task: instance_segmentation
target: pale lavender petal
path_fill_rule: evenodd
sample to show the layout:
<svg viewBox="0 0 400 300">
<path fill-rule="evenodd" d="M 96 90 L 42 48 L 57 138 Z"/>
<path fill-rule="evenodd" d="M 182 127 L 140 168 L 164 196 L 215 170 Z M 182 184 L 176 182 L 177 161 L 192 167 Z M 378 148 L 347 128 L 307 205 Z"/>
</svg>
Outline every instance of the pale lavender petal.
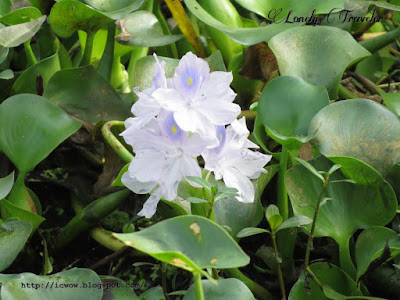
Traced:
<svg viewBox="0 0 400 300">
<path fill-rule="evenodd" d="M 146 182 L 142 182 L 138 181 L 135 177 L 130 175 L 128 171 L 122 175 L 121 182 L 129 189 L 138 194 L 145 194 L 150 192 L 157 184 L 157 183 L 152 181 Z"/>
<path fill-rule="evenodd" d="M 199 92 L 202 84 L 208 78 L 210 70 L 207 62 L 200 58 L 199 58 L 189 51 L 185 56 L 182 57 L 178 66 L 175 70 L 175 74 L 173 78 L 174 85 L 184 98 L 189 100 L 194 98 Z"/>
<path fill-rule="evenodd" d="M 139 216 L 143 216 L 147 218 L 151 218 L 155 213 L 157 208 L 158 203 L 160 200 L 162 196 L 162 192 L 160 188 L 159 188 L 153 192 L 144 204 L 142 209 L 138 214 Z"/>
<path fill-rule="evenodd" d="M 259 152 L 252 151 L 248 149 L 242 149 L 233 153 L 227 153 L 227 157 L 224 162 L 225 166 L 230 166 L 228 167 L 236 168 L 238 172 L 242 173 L 245 176 L 254 179 L 258 177 L 261 173 L 266 173 L 264 166 L 271 160 L 272 156 L 263 154 Z"/>
<path fill-rule="evenodd" d="M 215 72 L 211 72 L 209 76 L 202 86 L 201 93 L 203 95 L 207 98 L 220 101 L 233 102 L 237 94 L 229 87 L 233 79 L 233 76 L 231 72 L 225 72 L 217 71 Z"/>
<path fill-rule="evenodd" d="M 157 57 L 156 53 L 154 53 L 153 56 L 154 56 L 156 61 L 155 68 L 155 74 L 152 79 L 152 86 L 154 89 L 163 88 L 167 88 L 167 82 L 164 69 L 165 64 L 165 60 L 160 62 Z"/>
<path fill-rule="evenodd" d="M 150 149 L 138 152 L 137 152 L 135 156 L 129 166 L 128 170 L 130 174 L 134 174 L 137 180 L 144 182 L 153 181 L 158 182 L 162 179 L 163 171 L 168 167 L 170 162 L 166 158 L 162 151 Z"/>
<path fill-rule="evenodd" d="M 234 169 L 226 169 L 223 173 L 223 179 L 227 187 L 236 188 L 238 191 L 239 196 L 236 197 L 238 201 L 246 203 L 252 203 L 254 200 L 254 187 L 252 183 L 249 178 Z"/>
<path fill-rule="evenodd" d="M 152 96 L 157 102 L 160 106 L 169 111 L 175 112 L 178 111 L 184 111 L 187 109 L 188 105 L 186 100 L 182 98 L 182 97 L 177 90 L 168 88 L 169 89 L 157 89 L 157 90 L 153 92 Z"/>
<path fill-rule="evenodd" d="M 132 114 L 138 117 L 145 116 L 155 116 L 159 113 L 161 109 L 161 105 L 151 96 L 144 93 L 136 92 L 136 93 L 139 97 L 139 98 L 133 105 L 131 109 Z"/>
<path fill-rule="evenodd" d="M 232 123 L 237 117 L 240 114 L 241 110 L 240 106 L 234 103 L 230 103 L 225 101 L 217 101 L 207 98 L 205 102 L 200 105 L 196 103 L 195 108 L 196 110 L 205 116 L 210 120 L 212 124 L 217 125 L 224 125 Z"/>
</svg>

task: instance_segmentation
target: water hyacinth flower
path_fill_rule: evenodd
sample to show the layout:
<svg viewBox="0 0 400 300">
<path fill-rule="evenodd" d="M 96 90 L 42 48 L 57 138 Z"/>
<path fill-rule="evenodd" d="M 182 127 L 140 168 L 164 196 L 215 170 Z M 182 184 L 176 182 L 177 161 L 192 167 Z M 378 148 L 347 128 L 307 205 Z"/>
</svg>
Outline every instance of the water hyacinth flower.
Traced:
<svg viewBox="0 0 400 300">
<path fill-rule="evenodd" d="M 158 203 L 161 197 L 170 201 L 176 198 L 178 186 L 180 181 L 188 176 L 194 176 L 201 177 L 201 170 L 197 162 L 196 158 L 208 145 L 208 141 L 202 139 L 199 134 L 191 134 L 182 130 L 175 121 L 172 113 L 165 112 L 149 122 L 146 129 L 136 129 L 132 131 L 129 127 L 121 134 L 127 143 L 131 145 L 136 155 L 130 164 L 127 172 L 123 174 L 121 181 L 127 187 L 136 193 L 141 194 L 145 194 L 150 192 L 155 188 L 152 194 L 145 204 L 139 215 L 149 218 L 154 215 Z"/>
<path fill-rule="evenodd" d="M 270 160 L 272 156 L 250 150 L 249 148 L 257 148 L 259 147 L 248 139 L 249 132 L 246 125 L 244 117 L 239 120 L 235 120 L 226 130 L 224 126 L 217 126 L 217 137 L 220 142 L 218 147 L 211 149 L 206 149 L 202 154 L 205 161 L 205 169 L 213 171 L 217 180 L 223 179 L 227 187 L 237 188 L 239 196 L 236 197 L 238 201 L 249 203 L 254 202 L 254 187 L 250 179 L 255 179 L 259 177 L 261 173 L 266 173 L 264 167 Z"/>
</svg>

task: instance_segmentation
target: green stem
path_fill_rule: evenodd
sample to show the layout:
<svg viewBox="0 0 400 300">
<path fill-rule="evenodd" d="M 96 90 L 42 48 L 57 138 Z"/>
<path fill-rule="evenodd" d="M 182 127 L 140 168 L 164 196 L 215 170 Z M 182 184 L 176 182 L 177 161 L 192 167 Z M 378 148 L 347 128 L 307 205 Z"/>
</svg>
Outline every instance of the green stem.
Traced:
<svg viewBox="0 0 400 300">
<path fill-rule="evenodd" d="M 26 172 L 20 172 L 14 185 L 7 199 L 9 202 L 18 207 L 21 208 L 30 212 L 37 213 L 36 207 L 34 202 L 27 189 L 25 183 Z"/>
<path fill-rule="evenodd" d="M 270 292 L 260 285 L 256 283 L 249 278 L 244 275 L 240 270 L 236 268 L 231 268 L 233 269 L 225 269 L 223 270 L 225 274 L 229 277 L 238 279 L 242 281 L 250 290 L 258 300 L 277 300 L 277 298 L 270 293 Z"/>
<path fill-rule="evenodd" d="M 127 69 L 128 75 L 128 80 L 130 88 L 134 88 L 135 70 L 136 64 L 139 59 L 145 57 L 147 54 L 149 50 L 149 48 L 147 47 L 137 47 L 132 51 L 131 56 L 129 62 L 128 71 Z"/>
<path fill-rule="evenodd" d="M 281 264 L 279 261 L 279 254 L 277 245 L 276 241 L 275 232 L 273 229 L 271 235 L 274 249 L 275 257 L 277 264 L 278 277 L 281 291 L 282 299 L 284 300 L 288 299 L 286 298 L 286 294 L 285 287 L 283 277 L 281 266 Z"/>
<path fill-rule="evenodd" d="M 203 288 L 201 280 L 201 274 L 198 272 L 194 272 L 193 274 L 195 286 L 196 296 L 196 300 L 203 300 L 205 299 L 204 294 Z"/>
<path fill-rule="evenodd" d="M 107 33 L 107 39 L 105 49 L 103 53 L 102 57 L 97 68 L 98 73 L 103 76 L 103 78 L 110 82 L 112 71 L 112 67 L 114 56 L 114 51 L 115 39 L 114 41 L 115 33 L 115 29 L 116 27 L 114 22 L 110 22 L 108 26 Z"/>
<path fill-rule="evenodd" d="M 154 4 L 153 11 L 154 14 L 157 18 L 158 19 L 163 31 L 164 35 L 171 35 L 171 31 L 170 30 L 163 14 L 161 11 L 160 6 L 160 1 L 156 0 Z M 168 45 L 167 46 L 169 58 L 170 57 L 177 59 L 178 57 L 178 52 L 177 47 L 175 42 Z"/>
<path fill-rule="evenodd" d="M 123 201 L 127 198 L 131 190 L 125 189 L 120 191 L 109 194 L 94 201 L 87 206 L 79 213 L 75 217 L 71 219 L 69 223 L 58 232 L 54 241 L 54 249 L 61 249 L 65 247 L 81 233 L 90 229 L 95 226 L 102 219 L 111 213 L 120 206 Z M 71 196 L 73 202 L 78 202 L 78 200 L 73 196 Z M 77 204 L 73 204 L 74 207 Z"/>
<path fill-rule="evenodd" d="M 284 220 L 288 219 L 289 214 L 289 210 L 288 197 L 286 188 L 285 183 L 285 174 L 286 174 L 288 158 L 289 154 L 288 150 L 285 145 L 284 147 L 282 144 L 282 149 L 280 159 L 279 168 L 278 181 L 278 185 L 277 206 L 279 209 L 280 214 Z"/>
<path fill-rule="evenodd" d="M 34 54 L 30 44 L 31 40 L 32 39 L 30 39 L 25 42 L 24 43 L 24 48 L 26 56 L 27 62 L 27 68 L 37 63 L 37 60 Z"/>
<path fill-rule="evenodd" d="M 166 263 L 162 262 L 161 265 L 162 284 L 163 293 L 166 300 L 168 300 L 169 299 L 168 294 L 167 286 L 166 269 Z"/>
<path fill-rule="evenodd" d="M 212 274 L 214 279 L 218 280 L 219 278 L 218 272 L 216 268 L 212 268 Z"/>
<path fill-rule="evenodd" d="M 236 118 L 239 119 L 243 117 L 245 117 L 247 121 L 248 120 L 255 120 L 255 119 L 257 116 L 257 111 L 245 110 L 246 111 L 242 111 L 238 117 Z"/>
<path fill-rule="evenodd" d="M 354 265 L 350 254 L 349 241 L 348 239 L 343 241 L 338 242 L 339 248 L 339 256 L 340 266 L 348 275 L 354 279 L 356 278 L 356 269 Z"/>
<path fill-rule="evenodd" d="M 338 94 L 341 99 L 357 99 L 360 97 L 353 93 L 341 84 L 339 84 Z"/>
<path fill-rule="evenodd" d="M 307 269 L 309 265 L 310 254 L 312 247 L 314 235 L 318 213 L 319 213 L 320 205 L 323 195 L 328 184 L 329 176 L 325 181 L 323 185 L 323 187 L 320 193 L 314 214 L 313 219 L 311 230 L 308 239 L 306 251 L 305 260 L 305 269 Z"/>
<path fill-rule="evenodd" d="M 399 27 L 385 34 L 378 36 L 374 38 L 363 41 L 359 43 L 359 44 L 372 53 L 373 53 L 393 42 L 395 39 L 400 37 L 400 25 Z"/>
<path fill-rule="evenodd" d="M 121 121 L 109 121 L 102 126 L 102 134 L 104 139 L 125 163 L 130 163 L 133 158 L 133 154 L 129 152 L 117 138 L 116 138 L 111 129 L 114 126 L 124 126 L 123 122 Z"/>
<path fill-rule="evenodd" d="M 96 31 L 90 31 L 92 32 L 87 32 L 86 44 L 85 45 L 85 50 L 81 60 L 80 65 L 81 66 L 89 65 L 90 63 L 91 58 L 92 54 L 94 38 L 95 38 Z"/>
<path fill-rule="evenodd" d="M 308 266 L 306 269 L 306 270 L 310 275 L 313 280 L 318 286 L 322 291 L 323 289 L 323 285 L 312 271 Z"/>
</svg>

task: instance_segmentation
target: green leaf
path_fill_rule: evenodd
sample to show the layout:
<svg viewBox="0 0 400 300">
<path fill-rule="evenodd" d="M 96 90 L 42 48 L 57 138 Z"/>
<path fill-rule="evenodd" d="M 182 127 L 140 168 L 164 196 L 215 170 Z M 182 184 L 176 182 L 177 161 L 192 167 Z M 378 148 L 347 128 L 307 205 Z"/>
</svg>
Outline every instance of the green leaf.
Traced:
<svg viewBox="0 0 400 300">
<path fill-rule="evenodd" d="M 396 92 L 391 92 L 393 93 L 381 93 L 381 95 L 385 104 L 389 110 L 390 109 L 393 112 L 399 117 L 400 117 L 400 93 Z"/>
<path fill-rule="evenodd" d="M 0 79 L 3 80 L 8 80 L 14 78 L 14 74 L 12 70 L 11 69 L 7 69 L 5 70 L 0 72 Z M 0 50 L 1 52 L 1 48 Z M 1 62 L 1 58 L 0 60 Z"/>
<path fill-rule="evenodd" d="M 165 300 L 165 296 L 164 296 L 162 288 L 159 286 L 155 287 L 154 287 L 147 290 L 139 296 L 139 299 L 142 300 Z"/>
<path fill-rule="evenodd" d="M 112 19 L 82 3 L 74 0 L 63 0 L 54 5 L 51 10 L 48 21 L 51 27 L 56 34 L 61 37 L 68 37 L 78 30 L 80 30 L 91 33 L 96 31 L 108 23 L 112 21 Z"/>
<path fill-rule="evenodd" d="M 30 235 L 32 228 L 31 224 L 27 222 L 19 221 L 11 221 L 11 222 L 0 223 L 0 272 L 8 268 L 13 262 L 19 253 L 23 248 Z"/>
<path fill-rule="evenodd" d="M 334 173 L 334 172 L 338 170 L 343 166 L 339 164 L 336 164 L 332 166 L 328 172 L 329 175 L 330 173 L 330 175 Z"/>
<path fill-rule="evenodd" d="M 124 18 L 125 16 L 133 11 L 137 10 L 141 7 L 145 0 L 117 0 L 119 1 L 111 0 L 82 0 L 84 2 L 105 15 L 115 20 Z"/>
<path fill-rule="evenodd" d="M 185 199 L 187 201 L 191 203 L 208 203 L 208 201 L 200 198 L 194 197 L 189 197 Z"/>
<path fill-rule="evenodd" d="M 14 171 L 6 177 L 0 178 L 0 200 L 4 198 L 8 195 L 12 188 L 14 183 Z"/>
<path fill-rule="evenodd" d="M 20 45 L 34 36 L 41 26 L 45 20 L 47 16 L 42 16 L 30 22 L 9 26 L 0 29 L 0 45 L 4 47 L 15 47 Z"/>
<path fill-rule="evenodd" d="M 325 205 L 321 206 L 316 223 L 315 234 L 316 237 L 324 237 L 328 236 L 332 238 L 339 244 L 341 267 L 350 273 L 352 272 L 350 255 L 349 250 L 349 238 L 359 229 L 377 225 L 385 225 L 391 221 L 395 214 L 397 206 L 397 201 L 393 189 L 382 177 L 380 182 L 372 185 L 351 184 L 346 182 L 329 183 L 322 197 L 334 198 L 332 201 L 328 201 Z M 313 218 L 316 204 L 319 198 L 322 188 L 322 182 L 307 170 L 303 165 L 299 164 L 292 168 L 286 173 L 285 180 L 288 193 L 293 207 L 294 215 L 302 215 Z M 320 156 L 308 162 L 318 170 L 327 171 L 332 167 L 333 163 L 322 156 Z M 341 171 L 337 171 L 329 177 L 333 180 L 338 180 L 345 179 Z M 311 225 L 307 225 L 309 231 Z M 376 177 L 380 175 L 376 172 Z"/>
<path fill-rule="evenodd" d="M 281 144 L 287 146 L 290 150 L 298 152 L 302 145 L 313 137 L 314 133 L 308 134 L 308 128 L 311 120 L 317 112 L 329 104 L 329 97 L 325 88 L 320 86 L 313 85 L 298 77 L 282 76 L 272 80 L 267 84 L 262 93 L 259 100 L 258 111 L 258 117 L 270 136 L 275 140 Z"/>
<path fill-rule="evenodd" d="M 326 87 L 332 100 L 338 98 L 338 86 L 342 77 L 343 73 L 348 66 L 371 54 L 357 43 L 349 33 L 340 29 L 334 27 L 320 26 L 316 27 L 306 26 L 300 27 L 292 28 L 273 37 L 268 44 L 276 57 L 281 75 L 297 76 L 314 85 Z"/>
<path fill-rule="evenodd" d="M 160 222 L 139 232 L 127 234 L 112 234 L 118 239 L 122 241 L 127 245 L 135 248 L 150 255 L 157 259 L 192 272 L 201 272 L 205 275 L 201 269 L 210 267 L 219 269 L 239 267 L 249 264 L 249 258 L 222 227 L 205 218 L 197 216 L 181 216 Z"/>
<path fill-rule="evenodd" d="M 5 199 L 4 199 L 0 202 L 1 214 L 3 218 L 15 217 L 23 221 L 29 222 L 32 226 L 32 232 L 34 232 L 45 219 L 39 215 L 32 212 L 26 210 L 14 205 Z"/>
<path fill-rule="evenodd" d="M 276 230 L 276 232 L 280 232 L 279 231 L 284 229 L 298 227 L 310 224 L 312 223 L 312 219 L 306 216 L 298 215 L 297 215 L 286 220 L 281 223 Z"/>
<path fill-rule="evenodd" d="M 15 25 L 23 23 L 32 21 L 42 16 L 42 14 L 39 9 L 32 7 L 24 7 L 17 10 L 11 12 L 5 16 L 4 16 L 0 18 L 0 22 L 4 24 L 5 25 Z"/>
<path fill-rule="evenodd" d="M 355 257 L 357 265 L 357 280 L 366 272 L 370 263 L 381 256 L 385 247 L 387 240 L 390 251 L 390 255 L 386 259 L 392 258 L 399 254 L 400 254 L 400 238 L 396 232 L 388 228 L 384 227 L 380 227 L 376 226 L 365 229 L 358 237 L 355 247 Z"/>
<path fill-rule="evenodd" d="M 11 90 L 11 95 L 20 94 L 25 93 L 36 94 L 36 80 L 39 73 L 43 79 L 43 86 L 46 87 L 49 80 L 55 73 L 61 69 L 58 53 L 44 59 L 33 65 L 24 71 L 18 78 L 14 83 Z"/>
<path fill-rule="evenodd" d="M 21 94 L 9 98 L 0 104 L 0 147 L 9 159 L 16 165 L 20 172 L 25 173 L 32 170 L 40 162 L 45 158 L 63 141 L 80 128 L 81 124 L 66 114 L 62 109 L 40 96 L 27 94 Z"/>
<path fill-rule="evenodd" d="M 30 273 L 13 274 L 9 275 L 5 274 L 0 274 L 0 282 L 2 283 L 1 296 L 2 299 L 8 299 L 21 300 L 28 299 L 32 300 L 53 299 L 65 300 L 70 299 L 77 299 L 96 300 L 101 299 L 103 292 L 101 288 L 101 283 L 100 279 L 96 273 L 89 269 L 82 269 L 75 268 L 48 276 L 40 276 Z"/>
<path fill-rule="evenodd" d="M 250 11 L 254 12 L 267 19 L 272 19 L 275 14 L 275 10 L 283 9 L 276 17 L 275 22 L 283 18 L 287 18 L 290 11 L 293 11 L 288 20 L 289 21 L 293 21 L 295 16 L 307 17 L 311 16 L 312 11 L 315 9 L 315 14 L 327 14 L 334 8 L 338 11 L 344 8 L 344 4 L 345 0 L 330 0 L 326 1 L 312 0 L 301 1 L 291 0 L 272 0 L 268 1 L 246 0 L 234 0 L 239 4 Z"/>
<path fill-rule="evenodd" d="M 183 35 L 164 35 L 162 28 L 156 16 L 148 11 L 137 11 L 128 15 L 123 19 L 117 20 L 117 26 L 121 31 L 120 35 L 115 37 L 116 41 L 124 45 L 146 47 L 157 47 L 167 45 L 175 42 L 183 37 Z"/>
<path fill-rule="evenodd" d="M 327 263 L 319 263 L 321 262 L 310 265 L 311 270 L 322 284 L 323 286 L 328 285 L 337 291 L 338 293 L 349 296 L 356 296 L 360 294 L 356 284 L 345 272 L 333 264 Z M 309 284 L 309 288 L 305 288 L 305 277 L 303 272 L 300 277 L 291 290 L 288 299 L 291 300 L 312 300 L 316 299 L 321 300 L 326 300 L 331 299 L 324 295 L 324 294 L 312 279 L 308 280 Z"/>
<path fill-rule="evenodd" d="M 275 215 L 280 215 L 279 208 L 275 205 L 271 204 L 273 205 L 269 205 L 266 210 L 266 214 L 265 215 L 268 222 L 269 222 L 270 218 Z"/>
<path fill-rule="evenodd" d="M 362 296 L 345 296 L 339 293 L 329 286 L 328 285 L 324 285 L 323 288 L 323 292 L 326 297 L 328 297 L 328 299 L 340 300 L 353 299 L 372 300 L 386 300 L 386 299 L 374 297 Z"/>
<path fill-rule="evenodd" d="M 210 182 L 208 182 L 204 179 L 200 177 L 191 176 L 187 176 L 187 180 L 188 178 L 189 180 L 202 186 L 208 190 L 211 191 L 211 187 L 209 183 Z"/>
<path fill-rule="evenodd" d="M 309 163 L 306 161 L 299 158 L 296 158 L 297 161 L 304 166 L 316 176 L 323 182 L 325 182 L 325 178 Z"/>
<path fill-rule="evenodd" d="M 278 227 L 282 224 L 283 220 L 282 216 L 278 215 L 273 215 L 269 218 L 268 222 L 270 226 L 272 231 L 276 231 Z"/>
<path fill-rule="evenodd" d="M 309 132 L 318 131 L 313 142 L 320 153 L 328 157 L 351 157 L 356 158 L 366 163 L 376 169 L 384 176 L 393 165 L 400 161 L 400 121 L 396 115 L 383 106 L 371 100 L 361 99 L 342 101 L 330 105 L 321 110 L 313 119 L 310 125 Z M 345 167 L 343 163 L 335 160 L 335 163 L 343 164 L 342 172 Z"/>
<path fill-rule="evenodd" d="M 250 300 L 255 300 L 254 296 L 247 286 L 241 281 L 235 278 L 230 278 L 226 279 L 219 279 L 216 284 L 208 280 L 202 280 L 202 284 L 204 293 L 204 299 L 211 300 L 231 299 Z M 196 293 L 196 289 L 195 284 L 192 284 L 185 295 L 183 300 L 197 300 Z"/>
<path fill-rule="evenodd" d="M 12 7 L 12 4 L 10 0 L 5 0 L 0 2 L 0 17 L 4 16 L 8 14 Z"/>
<path fill-rule="evenodd" d="M 116 300 L 137 300 L 139 299 L 135 293 L 133 288 L 129 287 L 128 287 L 126 282 L 116 277 L 110 276 L 100 276 L 103 288 L 103 299 L 109 297 L 110 294 L 111 298 L 111 299 Z"/>
<path fill-rule="evenodd" d="M 127 172 L 129 167 L 130 163 L 127 164 L 122 168 L 117 177 L 112 183 L 112 186 L 117 186 L 122 187 L 126 186 L 122 183 L 121 179 L 123 174 Z"/>
<path fill-rule="evenodd" d="M 283 31 L 295 26 L 299 26 L 301 23 L 289 24 L 272 24 L 255 28 L 241 28 L 231 27 L 224 24 L 219 21 L 213 17 L 203 8 L 194 0 L 184 0 L 187 7 L 193 15 L 206 24 L 218 30 L 223 32 L 229 36 L 233 40 L 241 44 L 246 45 L 252 45 L 269 40 L 275 35 Z"/>
<path fill-rule="evenodd" d="M 80 68 L 68 69 L 61 70 L 52 77 L 45 89 L 43 96 L 69 112 L 73 115 L 89 123 L 94 124 L 102 120 L 123 120 L 130 116 L 130 107 L 133 103 L 128 103 L 123 101 L 113 87 L 102 77 L 95 70 L 92 66 L 88 65 Z"/>
<path fill-rule="evenodd" d="M 242 229 L 239 233 L 237 233 L 236 237 L 238 238 L 242 238 L 251 236 L 263 233 L 266 233 L 271 234 L 271 232 L 270 231 L 265 229 L 252 227 Z"/>
</svg>

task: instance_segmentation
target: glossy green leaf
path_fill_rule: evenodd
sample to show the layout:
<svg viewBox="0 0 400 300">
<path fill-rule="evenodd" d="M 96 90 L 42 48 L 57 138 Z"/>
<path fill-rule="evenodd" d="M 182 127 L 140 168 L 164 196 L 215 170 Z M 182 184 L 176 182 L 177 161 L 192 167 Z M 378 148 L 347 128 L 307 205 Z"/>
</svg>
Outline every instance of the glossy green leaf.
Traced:
<svg viewBox="0 0 400 300">
<path fill-rule="evenodd" d="M 309 266 L 311 270 L 322 284 L 324 286 L 326 285 L 332 288 L 341 294 L 348 296 L 357 296 L 361 294 L 357 287 L 356 283 L 342 270 L 333 264 L 319 262 Z M 303 271 L 300 277 L 291 290 L 288 299 L 291 300 L 326 300 L 331 299 L 326 296 L 311 278 L 308 280 L 309 284 L 309 289 L 305 287 L 305 276 Z"/>
<path fill-rule="evenodd" d="M 117 0 L 119 1 L 111 0 L 82 0 L 87 4 L 103 13 L 105 15 L 115 20 L 124 18 L 128 14 L 139 9 L 143 4 L 145 0 Z"/>
<path fill-rule="evenodd" d="M 324 285 L 323 288 L 323 292 L 326 297 L 328 297 L 328 299 L 341 300 L 348 300 L 346 299 L 353 300 L 358 300 L 356 299 L 365 300 L 387 300 L 385 299 L 376 297 L 362 296 L 346 296 L 340 293 L 339 293 L 328 285 Z"/>
<path fill-rule="evenodd" d="M 124 187 L 124 185 L 121 180 L 122 179 L 122 175 L 127 172 L 129 167 L 130 163 L 127 164 L 122 168 L 117 177 L 114 181 L 113 180 L 112 186 L 117 186 Z"/>
<path fill-rule="evenodd" d="M 45 88 L 49 80 L 55 73 L 61 69 L 59 57 L 57 53 L 42 60 L 25 70 L 17 79 L 12 87 L 11 93 L 12 95 L 24 93 L 36 94 L 36 81 L 39 73 L 43 79 L 43 85 Z"/>
<path fill-rule="evenodd" d="M 366 272 L 370 263 L 381 256 L 385 247 L 387 240 L 390 251 L 390 255 L 387 257 L 394 257 L 400 253 L 400 238 L 396 232 L 388 228 L 384 227 L 377 227 L 366 228 L 358 237 L 355 247 L 355 257 L 357 265 L 357 280 Z"/>
<path fill-rule="evenodd" d="M 307 225 L 312 223 L 312 219 L 306 216 L 298 215 L 297 215 L 286 220 L 281 223 L 276 230 L 276 232 L 289 228 L 293 228 L 302 226 Z"/>
<path fill-rule="evenodd" d="M 0 72 L 0 79 L 4 80 L 8 80 L 14 78 L 14 74 L 12 70 L 11 69 L 7 69 L 5 70 Z"/>
<path fill-rule="evenodd" d="M 309 132 L 315 132 L 318 128 L 314 143 L 320 153 L 328 157 L 335 156 L 344 156 L 353 157 L 365 162 L 377 170 L 385 176 L 390 168 L 395 164 L 400 161 L 400 121 L 396 115 L 383 106 L 371 100 L 361 99 L 342 101 L 330 105 L 321 110 L 313 119 L 310 125 Z"/>
<path fill-rule="evenodd" d="M 0 147 L 7 156 L 17 167 L 21 172 L 25 173 L 32 170 L 41 161 L 45 158 L 63 141 L 80 128 L 81 124 L 66 114 L 62 109 L 40 96 L 27 94 L 21 94 L 9 98 L 0 104 Z"/>
<path fill-rule="evenodd" d="M 127 103 L 123 101 L 115 90 L 105 79 L 98 74 L 92 66 L 88 65 L 83 67 L 72 69 L 65 69 L 58 72 L 52 77 L 45 89 L 43 96 L 66 110 L 75 116 L 90 123 L 94 124 L 101 120 L 123 120 L 130 116 L 130 107 L 133 103 Z"/>
<path fill-rule="evenodd" d="M 5 25 L 15 25 L 23 23 L 32 21 L 42 16 L 42 14 L 39 9 L 32 7 L 24 7 L 17 10 L 13 11 L 6 15 L 0 18 L 0 22 L 4 24 Z"/>
<path fill-rule="evenodd" d="M 283 31 L 295 26 L 299 26 L 299 23 L 291 24 L 272 24 L 255 28 L 241 28 L 231 27 L 224 24 L 213 17 L 203 8 L 194 0 L 184 0 L 185 4 L 192 14 L 196 16 L 199 20 L 212 27 L 227 34 L 230 38 L 239 43 L 245 45 L 252 45 L 257 43 L 266 41 L 270 39 L 275 35 Z"/>
<path fill-rule="evenodd" d="M 128 287 L 126 282 L 116 277 L 110 276 L 100 276 L 103 288 L 103 298 L 101 299 L 124 300 L 137 300 L 139 299 L 132 288 Z"/>
<path fill-rule="evenodd" d="M 325 178 L 309 163 L 306 161 L 299 158 L 296 158 L 297 161 L 305 167 L 323 182 L 325 182 Z"/>
<path fill-rule="evenodd" d="M 12 5 L 11 0 L 4 0 L 0 2 L 0 17 L 4 16 L 8 14 L 12 7 Z"/>
<path fill-rule="evenodd" d="M 101 299 L 103 292 L 101 288 L 101 280 L 95 272 L 89 269 L 82 269 L 75 268 L 48 276 L 38 276 L 32 273 L 10 274 L 11 275 L 0 274 L 0 282 L 2 283 L 1 294 L 1 299 L 26 300 L 26 299 L 35 300 L 52 299 L 65 300 L 76 299 L 97 300 Z M 26 284 L 30 284 L 29 288 Z"/>
<path fill-rule="evenodd" d="M 6 218 L 15 217 L 23 221 L 29 222 L 32 226 L 32 232 L 34 232 L 45 219 L 39 215 L 32 212 L 26 210 L 14 205 L 5 199 L 4 199 L 0 202 L 1 214 L 3 218 Z"/>
<path fill-rule="evenodd" d="M 82 30 L 86 32 L 95 32 L 108 23 L 112 21 L 112 19 L 82 3 L 74 0 L 64 0 L 55 4 L 52 8 L 50 13 L 48 22 L 49 22 L 54 32 L 61 37 L 68 37 L 78 30 Z"/>
<path fill-rule="evenodd" d="M 159 286 L 155 287 L 154 287 L 147 290 L 139 296 L 139 299 L 142 300 L 165 300 L 165 296 L 164 296 L 162 288 Z"/>
<path fill-rule="evenodd" d="M 263 233 L 268 233 L 268 234 L 272 233 L 268 230 L 261 228 L 249 227 L 241 230 L 236 236 L 238 238 L 242 238 L 251 236 Z"/>
<path fill-rule="evenodd" d="M 336 8 L 335 11 L 339 11 L 344 8 L 344 4 L 345 0 L 327 0 L 329 1 L 311 0 L 300 1 L 292 0 L 271 0 L 267 1 L 247 0 L 234 0 L 239 4 L 245 8 L 262 16 L 267 19 L 273 20 L 276 14 L 275 21 L 289 17 L 287 22 L 294 21 L 294 17 L 310 17 L 313 10 L 316 9 L 315 14 L 328 14 L 332 9 Z M 278 9 L 282 9 L 279 14 L 278 13 Z M 292 14 L 288 13 L 292 10 Z"/>
<path fill-rule="evenodd" d="M 187 201 L 191 203 L 208 203 L 208 201 L 200 198 L 194 197 L 189 197 L 185 199 Z"/>
<path fill-rule="evenodd" d="M 334 27 L 320 26 L 316 27 L 306 26 L 300 27 L 292 28 L 273 37 L 268 44 L 276 57 L 281 75 L 297 76 L 314 85 L 326 87 L 331 99 L 337 99 L 338 86 L 344 71 L 348 66 L 371 54 L 357 43 L 349 33 L 340 29 Z"/>
<path fill-rule="evenodd" d="M 387 107 L 389 109 L 393 112 L 399 117 L 400 117 L 400 93 L 394 92 L 390 93 L 381 93 L 384 103 Z"/>
<path fill-rule="evenodd" d="M 395 214 L 397 206 L 397 201 L 393 190 L 387 182 L 382 179 L 379 184 L 369 185 L 354 184 L 343 182 L 329 183 L 322 197 L 333 198 L 320 208 L 316 224 L 315 233 L 315 237 L 324 237 L 328 236 L 334 239 L 339 245 L 341 267 L 350 273 L 356 272 L 350 258 L 349 247 L 349 238 L 359 229 L 377 225 L 385 225 L 391 221 Z M 295 215 L 301 215 L 313 218 L 316 205 L 321 192 L 323 183 L 306 168 L 300 164 L 288 170 L 285 179 L 287 189 Z M 332 167 L 333 163 L 324 157 L 320 156 L 308 162 L 318 170 L 327 172 Z M 341 171 L 337 171 L 330 176 L 330 181 L 345 179 Z M 311 225 L 307 225 L 308 231 Z"/>
<path fill-rule="evenodd" d="M 315 135 L 312 133 L 308 134 L 308 128 L 311 120 L 318 111 L 329 104 L 329 97 L 325 88 L 320 86 L 313 85 L 298 77 L 286 76 L 281 76 L 270 81 L 264 89 L 259 99 L 258 112 L 258 118 L 263 125 L 265 125 L 265 129 L 274 140 L 286 146 L 294 157 L 297 156 L 297 153 L 303 144 L 309 141 Z"/>
<path fill-rule="evenodd" d="M 13 262 L 19 253 L 23 248 L 30 235 L 32 228 L 31 224 L 27 222 L 19 221 L 11 221 L 9 222 L 1 223 L 0 226 L 0 272 L 8 268 Z"/>
<path fill-rule="evenodd" d="M 12 173 L 7 176 L 3 178 L 0 178 L 0 200 L 4 198 L 8 195 L 12 188 L 14 183 L 14 170 Z"/>
<path fill-rule="evenodd" d="M 230 278 L 226 279 L 219 279 L 216 284 L 208 280 L 202 280 L 202 283 L 204 294 L 205 299 L 210 300 L 232 299 L 249 300 L 255 300 L 254 296 L 246 285 L 241 281 L 235 278 Z M 182 300 L 197 300 L 196 295 L 196 288 L 194 283 L 190 287 Z"/>
<path fill-rule="evenodd" d="M 40 28 L 47 16 L 42 16 L 32 21 L 15 25 L 5 27 L 0 29 L 0 45 L 4 47 L 14 47 L 18 46 L 33 37 Z"/>
<path fill-rule="evenodd" d="M 117 26 L 121 31 L 120 35 L 115 37 L 116 41 L 124 45 L 146 47 L 157 47 L 167 45 L 175 42 L 183 37 L 183 35 L 164 35 L 162 28 L 156 16 L 150 12 L 144 11 L 137 11 L 128 15 L 123 19 L 117 20 Z"/>
<path fill-rule="evenodd" d="M 187 270 L 193 272 L 201 272 L 205 275 L 200 269 L 209 267 L 223 269 L 243 266 L 249 264 L 249 258 L 222 227 L 205 218 L 197 216 L 180 216 L 160 222 L 139 232 L 124 234 L 114 234 L 114 236 L 126 244 L 150 255 L 157 259 Z"/>
<path fill-rule="evenodd" d="M 269 205 L 266 210 L 266 214 L 265 215 L 268 222 L 272 217 L 272 216 L 276 215 L 280 215 L 279 208 L 275 205 L 271 204 L 273 205 Z"/>
</svg>

